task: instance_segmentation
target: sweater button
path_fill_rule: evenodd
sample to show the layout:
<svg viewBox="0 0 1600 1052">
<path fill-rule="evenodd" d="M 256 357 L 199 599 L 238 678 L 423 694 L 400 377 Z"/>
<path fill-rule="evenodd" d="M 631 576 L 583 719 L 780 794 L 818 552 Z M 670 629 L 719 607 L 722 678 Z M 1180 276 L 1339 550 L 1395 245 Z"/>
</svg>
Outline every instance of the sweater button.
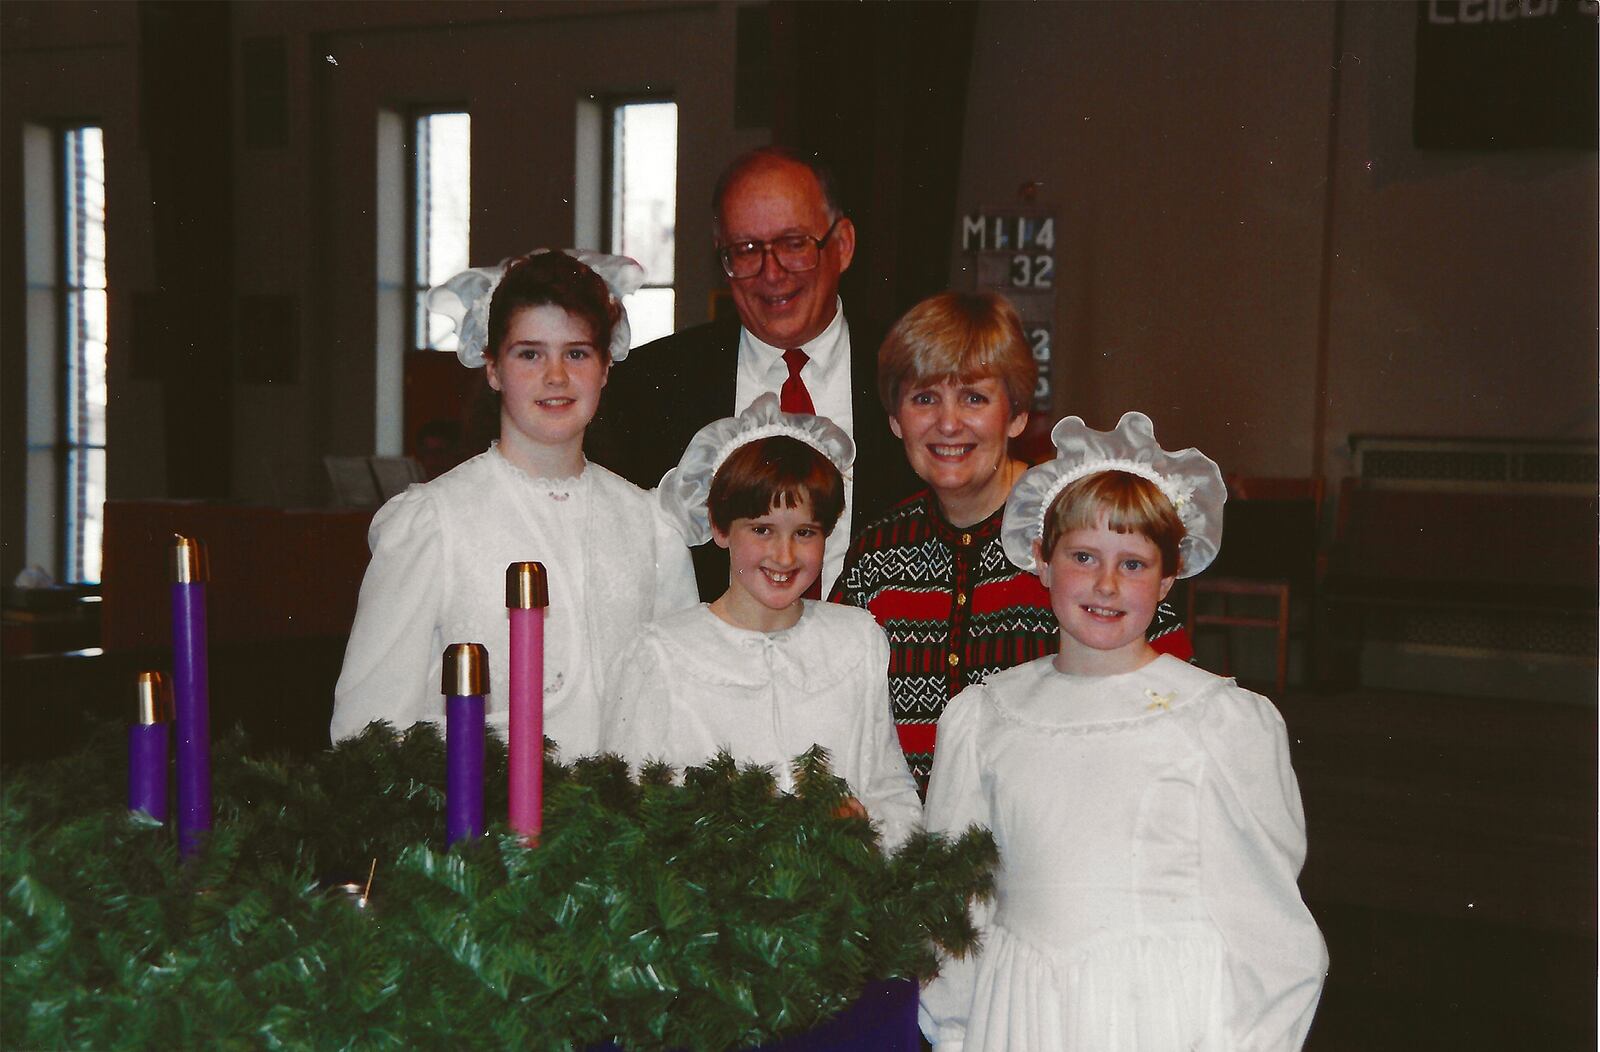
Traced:
<svg viewBox="0 0 1600 1052">
<path fill-rule="evenodd" d="M 952 652 L 947 657 L 948 664 L 953 668 L 959 664 L 959 655 Z"/>
<path fill-rule="evenodd" d="M 965 592 L 957 592 L 955 599 L 957 606 L 964 606 L 967 600 Z"/>
<path fill-rule="evenodd" d="M 964 546 L 970 546 L 972 542 L 972 535 L 969 533 L 963 533 L 961 536 L 961 544 Z"/>
</svg>

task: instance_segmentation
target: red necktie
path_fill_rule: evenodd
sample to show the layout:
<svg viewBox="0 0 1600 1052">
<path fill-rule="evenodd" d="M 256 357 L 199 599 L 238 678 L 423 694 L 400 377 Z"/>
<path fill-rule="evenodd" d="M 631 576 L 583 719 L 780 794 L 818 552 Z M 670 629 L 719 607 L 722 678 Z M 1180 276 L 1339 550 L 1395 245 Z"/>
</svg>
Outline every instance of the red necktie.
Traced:
<svg viewBox="0 0 1600 1052">
<path fill-rule="evenodd" d="M 815 408 L 810 394 L 801 377 L 801 371 L 809 356 L 801 349 L 791 349 L 785 351 L 782 357 L 788 369 L 788 376 L 780 390 L 780 409 L 786 413 L 815 415 Z M 815 600 L 820 599 L 820 576 L 811 583 L 803 598 Z"/>
<path fill-rule="evenodd" d="M 815 415 L 815 408 L 810 394 L 801 377 L 801 370 L 810 357 L 802 350 L 798 349 L 785 350 L 782 357 L 788 369 L 788 376 L 780 390 L 780 409 L 786 413 Z"/>
</svg>

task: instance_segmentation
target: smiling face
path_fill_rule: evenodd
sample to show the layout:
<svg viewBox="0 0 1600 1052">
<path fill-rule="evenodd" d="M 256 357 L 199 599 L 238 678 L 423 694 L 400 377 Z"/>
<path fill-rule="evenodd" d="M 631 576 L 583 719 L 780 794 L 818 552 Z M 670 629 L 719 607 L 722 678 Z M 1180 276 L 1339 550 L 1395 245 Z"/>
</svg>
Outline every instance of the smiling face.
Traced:
<svg viewBox="0 0 1600 1052">
<path fill-rule="evenodd" d="M 803 594 L 822 571 L 825 532 L 816 518 L 809 499 L 801 499 L 795 507 L 772 506 L 765 515 L 752 518 L 735 518 L 726 534 L 713 526 L 714 542 L 730 551 L 730 590 L 714 605 L 726 619 L 737 626 L 760 631 L 773 631 L 792 625 L 800 618 Z"/>
<path fill-rule="evenodd" d="M 548 463 L 554 455 L 566 457 L 581 453 L 584 431 L 597 410 L 600 394 L 608 378 L 609 364 L 595 346 L 587 322 L 560 307 L 546 304 L 521 308 L 512 316 L 497 352 L 486 361 L 488 383 L 501 394 L 501 449 L 510 461 L 539 474 L 531 465 Z"/>
<path fill-rule="evenodd" d="M 821 250 L 819 264 L 812 270 L 795 273 L 784 270 L 770 251 L 765 254 L 760 272 L 751 278 L 729 279 L 731 293 L 744 327 L 766 344 L 783 349 L 797 348 L 823 333 L 836 312 L 839 279 L 853 259 L 855 236 L 852 221 L 842 217 Z M 719 240 L 721 245 L 747 240 L 768 242 L 786 235 L 802 234 L 819 239 L 826 235 L 832 221 L 822 189 L 815 175 L 806 166 L 779 158 L 767 158 L 743 170 L 728 186 L 719 205 Z"/>
<path fill-rule="evenodd" d="M 1141 533 L 1119 533 L 1109 528 L 1103 515 L 1095 526 L 1066 531 L 1060 536 L 1047 560 L 1042 558 L 1038 541 L 1033 547 L 1041 581 L 1050 591 L 1052 608 L 1060 624 L 1060 651 L 1054 661 L 1058 670 L 1072 674 L 1109 675 L 1135 670 L 1156 657 L 1145 636 L 1160 601 L 1166 596 L 1176 578 L 1162 576 L 1162 557 L 1157 544 Z"/>
<path fill-rule="evenodd" d="M 1005 389 L 997 378 L 988 377 L 967 382 L 949 381 L 904 390 L 889 426 L 902 439 L 910 466 L 931 488 L 948 516 L 968 522 L 979 521 L 1003 504 L 1010 490 L 1006 472 L 1008 439 L 1018 436 L 1026 425 L 1027 413 L 1012 414 Z"/>
</svg>

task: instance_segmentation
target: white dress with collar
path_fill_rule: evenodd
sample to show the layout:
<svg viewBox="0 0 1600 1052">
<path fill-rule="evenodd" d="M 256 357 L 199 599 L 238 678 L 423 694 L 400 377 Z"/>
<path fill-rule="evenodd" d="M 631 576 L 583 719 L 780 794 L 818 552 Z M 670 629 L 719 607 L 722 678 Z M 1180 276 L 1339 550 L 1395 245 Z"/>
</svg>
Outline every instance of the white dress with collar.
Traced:
<svg viewBox="0 0 1600 1052">
<path fill-rule="evenodd" d="M 1306 847 L 1303 816 L 1282 719 L 1268 700 L 1168 655 L 1134 672 L 1101 678 L 1060 674 L 1049 656 L 996 674 L 952 699 L 941 719 L 926 811 L 929 830 L 959 832 L 974 822 L 992 829 L 1002 856 L 995 901 L 973 911 L 983 930 L 982 951 L 961 961 L 941 961 L 942 974 L 922 992 L 922 1028 L 939 1052 L 965 1048 L 969 1052 L 1249 1052 L 1299 1049 L 1311 1025 L 1328 963 L 1324 942 L 1296 887 Z"/>
<path fill-rule="evenodd" d="M 697 594 L 688 552 L 672 528 L 660 520 L 651 496 L 593 462 L 572 480 L 536 479 L 515 468 L 494 446 L 430 483 L 411 486 L 377 511 L 368 534 L 372 551 L 335 695 L 330 737 L 335 741 L 358 734 L 373 720 L 384 719 L 403 729 L 420 720 L 443 722 L 442 653 L 451 642 L 479 642 L 489 653 L 488 723 L 505 736 L 509 625 L 505 604 L 505 571 L 513 561 L 539 561 L 547 570 L 551 598 L 545 621 L 545 734 L 559 742 L 565 759 L 597 751 L 604 681 L 618 646 L 649 619 L 693 604 Z"/>
<path fill-rule="evenodd" d="M 882 631 L 868 613 L 834 604 L 806 601 L 801 619 L 792 627 L 770 634 L 727 625 L 703 603 L 646 626 L 626 656 L 612 687 L 602 747 L 620 754 L 637 767 L 648 760 L 662 760 L 678 768 L 704 764 L 725 747 L 737 761 L 770 766 L 782 791 L 792 791 L 791 761 L 817 743 L 828 750 L 834 774 L 845 779 L 880 832 L 886 850 L 892 850 L 922 823 L 916 787 L 895 737 L 887 693 L 888 645 Z"/>
</svg>

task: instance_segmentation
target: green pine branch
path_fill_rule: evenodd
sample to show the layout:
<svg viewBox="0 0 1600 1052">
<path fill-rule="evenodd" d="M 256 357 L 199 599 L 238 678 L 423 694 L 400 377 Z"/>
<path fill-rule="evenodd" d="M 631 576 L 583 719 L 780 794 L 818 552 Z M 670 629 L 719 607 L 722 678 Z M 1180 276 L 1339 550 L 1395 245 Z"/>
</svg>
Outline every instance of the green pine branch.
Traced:
<svg viewBox="0 0 1600 1052">
<path fill-rule="evenodd" d="M 102 729 L 79 753 L 7 775 L 0 805 L 0 1045 L 7 1048 L 576 1049 L 613 1039 L 630 1049 L 720 1050 L 754 1045 L 806 1030 L 846 1007 L 868 979 L 933 974 L 936 945 L 958 956 L 976 947 L 967 903 L 992 893 L 996 853 L 989 834 L 976 829 L 953 841 L 917 834 L 892 857 L 881 855 L 869 824 L 833 814 L 848 791 L 818 748 L 794 760 L 795 794 L 778 793 L 771 771 L 722 756 L 682 774 L 652 764 L 637 781 L 614 755 L 560 763 L 546 742 L 544 836 L 533 850 L 500 824 L 478 841 L 449 848 L 444 841 L 445 748 L 436 728 L 422 723 L 403 733 L 376 723 L 356 739 L 304 759 L 253 755 L 240 732 L 221 737 L 213 755 L 216 826 L 197 859 L 179 860 L 171 828 L 122 810 L 125 766 L 121 728 Z M 486 757 L 486 813 L 505 815 L 505 748 L 492 739 Z M 365 909 L 333 885 L 364 885 L 374 857 L 378 865 Z"/>
</svg>

